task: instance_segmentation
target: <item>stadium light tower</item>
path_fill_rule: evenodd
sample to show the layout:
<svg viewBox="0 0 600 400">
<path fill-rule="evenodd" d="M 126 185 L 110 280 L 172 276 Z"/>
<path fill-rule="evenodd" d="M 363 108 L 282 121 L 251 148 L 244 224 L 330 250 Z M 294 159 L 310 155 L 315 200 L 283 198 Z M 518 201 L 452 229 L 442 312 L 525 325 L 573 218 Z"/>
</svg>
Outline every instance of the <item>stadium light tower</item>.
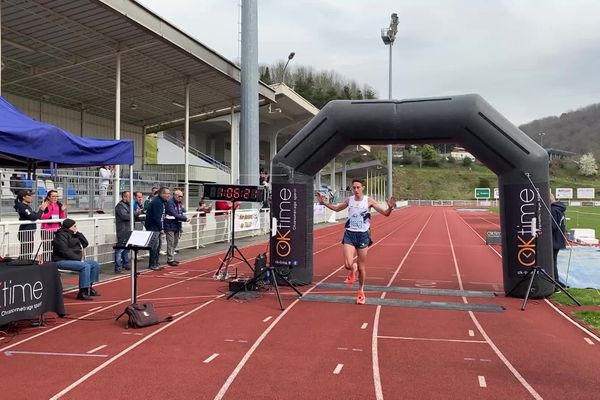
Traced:
<svg viewBox="0 0 600 400">
<path fill-rule="evenodd" d="M 283 69 L 282 74 L 282 83 L 285 84 L 285 72 L 290 61 L 294 58 L 295 54 L 295 52 L 291 52 L 288 56 L 288 58 Z"/>
<path fill-rule="evenodd" d="M 396 37 L 398 24 L 399 22 L 397 13 L 392 13 L 389 27 L 381 29 L 381 37 L 385 45 L 389 45 L 389 59 L 388 98 L 390 101 L 392 98 L 392 47 Z M 391 143 L 387 148 L 387 167 L 388 171 L 387 188 L 387 197 L 391 197 L 393 194 L 393 174 L 392 167 L 393 169 L 392 160 L 393 155 Z"/>
</svg>

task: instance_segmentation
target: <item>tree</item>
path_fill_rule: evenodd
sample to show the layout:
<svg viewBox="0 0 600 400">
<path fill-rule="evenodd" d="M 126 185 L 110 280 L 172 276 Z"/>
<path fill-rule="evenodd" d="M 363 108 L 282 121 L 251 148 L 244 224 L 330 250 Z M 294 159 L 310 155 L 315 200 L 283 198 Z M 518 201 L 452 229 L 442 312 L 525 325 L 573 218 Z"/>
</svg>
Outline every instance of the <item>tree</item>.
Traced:
<svg viewBox="0 0 600 400">
<path fill-rule="evenodd" d="M 470 167 L 471 166 L 473 162 L 471 158 L 468 157 L 464 157 L 462 161 L 463 166 L 468 167 Z"/>
<path fill-rule="evenodd" d="M 598 171 L 598 167 L 595 159 L 592 152 L 582 155 L 578 163 L 579 167 L 578 173 L 583 176 L 590 176 L 597 175 Z"/>
</svg>

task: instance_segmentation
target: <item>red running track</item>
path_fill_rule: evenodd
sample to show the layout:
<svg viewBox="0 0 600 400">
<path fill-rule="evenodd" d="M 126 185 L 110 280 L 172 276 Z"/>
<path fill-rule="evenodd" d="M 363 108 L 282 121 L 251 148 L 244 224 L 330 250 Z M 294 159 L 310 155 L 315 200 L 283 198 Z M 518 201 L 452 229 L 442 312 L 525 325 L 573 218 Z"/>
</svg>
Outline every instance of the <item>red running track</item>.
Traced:
<svg viewBox="0 0 600 400">
<path fill-rule="evenodd" d="M 55 319 L 47 328 L 22 330 L 16 337 L 0 341 L 0 383 L 2 398 L 27 399 L 63 398 L 68 399 L 392 399 L 596 399 L 600 375 L 599 338 L 579 328 L 556 311 L 547 300 L 529 301 L 526 311 L 520 311 L 521 300 L 503 297 L 501 262 L 498 250 L 484 244 L 484 231 L 496 228 L 497 218 L 488 213 L 465 212 L 445 207 L 414 207 L 395 211 L 390 218 L 375 217 L 372 227 L 374 244 L 369 253 L 367 285 L 496 291 L 501 296 L 491 298 L 368 292 L 367 298 L 401 299 L 503 305 L 507 310 L 495 313 L 300 301 L 290 289 L 284 289 L 285 312 L 280 312 L 273 292 L 249 301 L 224 300 L 225 284 L 210 279 L 221 254 L 212 255 L 162 271 L 145 273 L 139 278 L 140 301 L 152 301 L 162 315 L 174 314 L 175 321 L 139 330 L 127 330 L 113 318 L 128 304 L 129 279 L 120 279 L 100 285 L 102 296 L 93 302 L 77 302 L 72 293 L 65 296 L 70 319 Z M 343 227 L 342 223 L 315 230 L 314 257 L 315 282 L 341 283 L 345 276 L 340 240 Z M 300 288 L 306 293 L 356 296 L 353 289 L 328 289 L 311 286 Z M 242 249 L 248 259 L 265 250 L 265 243 Z"/>
</svg>

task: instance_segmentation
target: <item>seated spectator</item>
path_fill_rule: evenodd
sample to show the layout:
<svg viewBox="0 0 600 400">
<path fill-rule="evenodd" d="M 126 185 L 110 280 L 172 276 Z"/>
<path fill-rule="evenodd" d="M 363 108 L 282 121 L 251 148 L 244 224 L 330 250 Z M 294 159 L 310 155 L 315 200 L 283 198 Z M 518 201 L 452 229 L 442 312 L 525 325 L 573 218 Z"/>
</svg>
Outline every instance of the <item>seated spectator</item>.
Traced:
<svg viewBox="0 0 600 400">
<path fill-rule="evenodd" d="M 10 190 L 16 195 L 26 187 L 25 183 L 21 178 L 19 174 L 15 173 L 14 172 L 10 178 Z"/>
<path fill-rule="evenodd" d="M 98 282 L 99 278 L 99 263 L 94 260 L 86 260 L 83 258 L 82 249 L 88 247 L 88 242 L 84 235 L 78 231 L 75 220 L 67 218 L 62 222 L 62 226 L 55 234 L 52 244 L 53 250 L 52 261 L 56 262 L 59 269 L 70 270 L 79 272 L 79 291 L 77 297 L 78 300 L 93 300 L 93 296 L 98 296 L 101 294 L 92 288 L 93 283 Z"/>
</svg>

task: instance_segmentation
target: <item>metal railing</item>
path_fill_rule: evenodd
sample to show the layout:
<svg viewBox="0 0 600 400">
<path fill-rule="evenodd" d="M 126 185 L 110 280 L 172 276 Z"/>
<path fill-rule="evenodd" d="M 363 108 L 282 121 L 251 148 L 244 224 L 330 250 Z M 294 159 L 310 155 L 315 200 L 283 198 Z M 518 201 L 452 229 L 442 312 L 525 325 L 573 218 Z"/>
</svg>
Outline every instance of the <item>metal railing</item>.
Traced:
<svg viewBox="0 0 600 400">
<path fill-rule="evenodd" d="M 191 154 L 212 165 L 219 169 L 228 174 L 230 173 L 230 168 L 226 165 L 193 147 L 189 146 L 188 149 Z M 167 132 L 163 132 L 163 137 L 170 142 L 185 150 L 185 142 L 173 135 Z"/>
</svg>

